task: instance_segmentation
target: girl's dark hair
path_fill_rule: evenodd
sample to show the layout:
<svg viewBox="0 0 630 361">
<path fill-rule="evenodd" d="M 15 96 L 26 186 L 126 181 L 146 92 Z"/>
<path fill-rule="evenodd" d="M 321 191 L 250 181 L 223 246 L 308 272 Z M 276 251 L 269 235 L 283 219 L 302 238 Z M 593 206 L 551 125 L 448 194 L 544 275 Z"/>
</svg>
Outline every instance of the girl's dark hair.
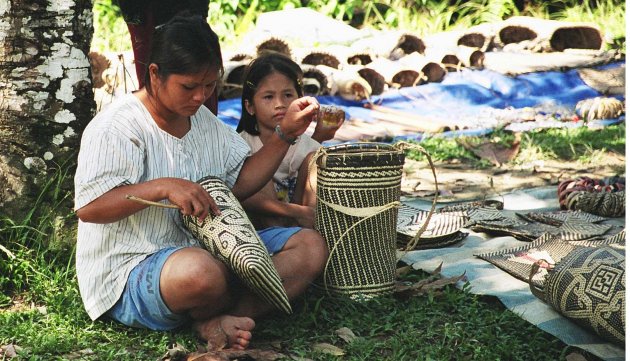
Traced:
<svg viewBox="0 0 630 361">
<path fill-rule="evenodd" d="M 198 15 L 191 15 L 186 12 L 174 17 L 166 23 L 157 27 L 153 34 L 150 56 L 146 67 L 145 82 L 147 91 L 152 94 L 151 82 L 148 69 L 150 64 L 155 63 L 158 67 L 158 75 L 161 79 L 165 79 L 172 74 L 189 74 L 198 72 L 213 66 L 219 70 L 219 79 L 223 72 L 223 62 L 218 37 L 203 18 Z"/>
<path fill-rule="evenodd" d="M 303 72 L 299 65 L 285 55 L 277 52 L 265 52 L 250 62 L 245 70 L 243 77 L 243 86 L 241 103 L 242 107 L 241 118 L 236 130 L 238 132 L 244 131 L 255 136 L 260 134 L 256 125 L 257 121 L 255 115 L 251 115 L 246 111 L 245 102 L 248 101 L 252 105 L 254 95 L 261 81 L 269 75 L 276 72 L 284 75 L 292 81 L 299 97 L 303 96 L 302 82 Z"/>
</svg>

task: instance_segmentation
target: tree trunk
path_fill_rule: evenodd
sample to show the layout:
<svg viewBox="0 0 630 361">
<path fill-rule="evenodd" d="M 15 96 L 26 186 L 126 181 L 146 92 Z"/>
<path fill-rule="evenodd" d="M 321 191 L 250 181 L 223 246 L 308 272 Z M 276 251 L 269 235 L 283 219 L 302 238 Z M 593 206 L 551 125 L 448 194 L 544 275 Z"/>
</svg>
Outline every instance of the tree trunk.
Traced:
<svg viewBox="0 0 630 361">
<path fill-rule="evenodd" d="M 72 178 L 81 133 L 93 115 L 95 107 L 92 89 L 88 54 L 93 32 L 92 17 L 92 2 L 87 0 L 0 0 L 0 216 L 7 216 L 15 220 L 21 220 L 32 208 L 37 206 L 36 201 L 46 186 L 63 169 L 66 173 L 53 187 L 57 195 L 61 194 L 66 197 L 66 209 L 71 206 Z M 44 197 L 42 201 L 44 206 L 53 201 Z"/>
</svg>

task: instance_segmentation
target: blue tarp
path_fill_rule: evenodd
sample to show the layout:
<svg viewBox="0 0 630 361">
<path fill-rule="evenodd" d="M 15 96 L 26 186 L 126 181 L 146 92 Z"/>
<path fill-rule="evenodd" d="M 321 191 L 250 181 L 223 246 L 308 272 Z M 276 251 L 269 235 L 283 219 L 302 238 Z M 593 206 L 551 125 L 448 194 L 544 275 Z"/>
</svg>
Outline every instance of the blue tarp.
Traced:
<svg viewBox="0 0 630 361">
<path fill-rule="evenodd" d="M 509 76 L 487 69 L 480 70 L 464 69 L 463 71 L 448 73 L 441 83 L 432 83 L 398 89 L 391 89 L 378 96 L 373 96 L 370 102 L 409 113 L 430 116 L 438 116 L 442 119 L 466 124 L 466 134 L 482 134 L 491 130 L 500 124 L 496 121 L 498 111 L 513 110 L 544 105 L 549 109 L 564 109 L 572 112 L 578 101 L 602 95 L 597 91 L 585 84 L 579 75 L 577 69 L 531 73 L 515 76 Z M 318 96 L 320 103 L 340 106 L 346 111 L 347 119 L 356 118 L 368 123 L 379 121 L 373 118 L 372 111 L 363 107 L 366 102 L 350 101 L 334 96 Z M 240 99 L 232 99 L 219 102 L 219 118 L 233 127 L 237 126 L 241 111 Z M 599 68 L 619 67 L 625 65 L 625 61 L 605 65 Z M 605 125 L 622 121 L 622 118 L 602 123 Z M 450 134 L 461 134 L 460 130 Z"/>
</svg>

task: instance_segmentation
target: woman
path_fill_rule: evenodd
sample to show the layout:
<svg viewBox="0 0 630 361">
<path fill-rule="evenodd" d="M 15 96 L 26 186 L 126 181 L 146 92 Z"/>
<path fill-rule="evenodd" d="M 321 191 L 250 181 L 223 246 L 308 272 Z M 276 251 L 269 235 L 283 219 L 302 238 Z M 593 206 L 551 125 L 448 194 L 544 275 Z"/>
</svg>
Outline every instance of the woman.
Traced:
<svg viewBox="0 0 630 361">
<path fill-rule="evenodd" d="M 144 88 L 119 99 L 92 120 L 83 133 L 75 182 L 75 207 L 79 220 L 77 255 L 77 273 L 81 295 L 86 309 L 92 319 L 108 317 L 130 326 L 161 330 L 174 329 L 190 322 L 201 337 L 211 345 L 244 349 L 250 342 L 255 318 L 271 310 L 269 305 L 244 288 L 235 286 L 233 277 L 225 266 L 204 249 L 183 227 L 179 212 L 204 219 L 210 213 L 220 213 L 213 200 L 195 180 L 211 175 L 221 178 L 239 200 L 245 199 L 259 190 L 270 180 L 290 145 L 287 138 L 301 135 L 316 115 L 320 106 L 314 98 L 304 97 L 291 103 L 277 133 L 262 149 L 253 155 L 241 137 L 201 105 L 214 91 L 222 70 L 221 54 L 217 36 L 200 16 L 179 16 L 155 30 Z M 321 236 L 312 229 L 292 228 L 258 232 L 270 253 L 290 300 L 301 294 L 322 270 L 327 256 L 326 246 Z M 151 201 L 167 201 L 178 206 L 179 210 L 151 207 L 125 199 L 128 194 Z"/>
</svg>

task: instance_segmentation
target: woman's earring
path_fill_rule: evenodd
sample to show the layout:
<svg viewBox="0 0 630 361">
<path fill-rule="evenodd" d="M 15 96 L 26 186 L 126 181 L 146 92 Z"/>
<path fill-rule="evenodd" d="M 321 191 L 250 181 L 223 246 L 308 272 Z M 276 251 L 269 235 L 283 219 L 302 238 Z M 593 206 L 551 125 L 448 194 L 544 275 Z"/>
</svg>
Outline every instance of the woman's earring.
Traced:
<svg viewBox="0 0 630 361">
<path fill-rule="evenodd" d="M 254 129 L 257 133 L 259 131 L 258 124 L 259 123 L 255 123 L 254 125 Z"/>
</svg>

